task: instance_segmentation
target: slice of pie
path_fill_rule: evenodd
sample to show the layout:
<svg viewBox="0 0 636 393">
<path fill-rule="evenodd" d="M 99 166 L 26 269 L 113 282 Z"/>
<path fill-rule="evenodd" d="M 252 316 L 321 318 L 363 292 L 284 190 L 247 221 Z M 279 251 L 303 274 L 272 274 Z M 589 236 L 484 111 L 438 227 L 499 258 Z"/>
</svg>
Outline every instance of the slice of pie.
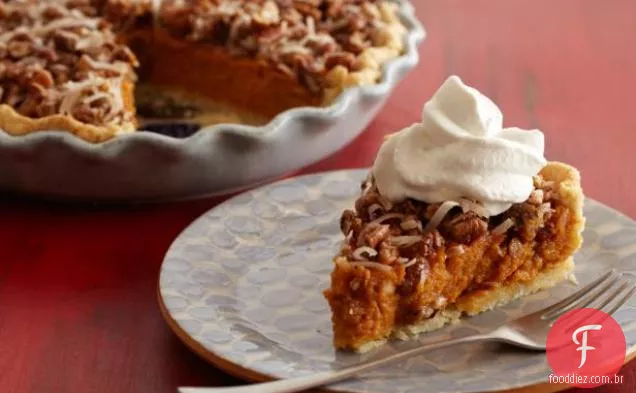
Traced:
<svg viewBox="0 0 636 393">
<path fill-rule="evenodd" d="M 582 213 L 583 198 L 578 170 L 565 164 L 543 160 L 543 138 L 541 132 L 501 128 L 501 113 L 492 102 L 475 90 L 462 84 L 459 78 L 451 77 L 425 106 L 423 122 L 389 137 L 381 148 L 371 173 L 353 210 L 347 210 L 342 214 L 341 229 L 346 238 L 339 255 L 335 256 L 330 288 L 324 292 L 331 306 L 335 348 L 365 351 L 391 338 L 406 339 L 456 321 L 463 315 L 475 315 L 570 278 L 573 267 L 572 255 L 580 246 L 584 219 Z"/>
<path fill-rule="evenodd" d="M 233 108 L 269 119 L 281 112 L 294 107 L 327 105 L 348 86 L 377 83 L 384 63 L 402 54 L 405 29 L 397 13 L 397 4 L 387 0 L 191 0 L 10 0 L 0 2 L 0 129 L 14 135 L 53 129 L 71 132 L 88 141 L 98 142 L 135 130 L 137 125 L 133 92 L 137 80 L 163 88 L 175 88 L 200 95 Z"/>
</svg>

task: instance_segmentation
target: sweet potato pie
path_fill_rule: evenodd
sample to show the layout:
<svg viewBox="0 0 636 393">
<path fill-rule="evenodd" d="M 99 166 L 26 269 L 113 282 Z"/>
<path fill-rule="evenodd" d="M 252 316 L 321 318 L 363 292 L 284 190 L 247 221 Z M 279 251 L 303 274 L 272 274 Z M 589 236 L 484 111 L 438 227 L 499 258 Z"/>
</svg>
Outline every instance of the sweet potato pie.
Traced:
<svg viewBox="0 0 636 393">
<path fill-rule="evenodd" d="M 293 107 L 327 105 L 347 86 L 375 83 L 379 79 L 383 64 L 402 53 L 405 29 L 398 16 L 396 3 L 387 0 L 17 0 L 0 1 L 0 129 L 14 135 L 52 129 L 70 132 L 88 141 L 99 142 L 120 134 L 134 131 L 137 126 L 134 92 L 138 80 L 164 88 L 178 87 L 254 114 L 271 118 L 280 112 Z"/>
<path fill-rule="evenodd" d="M 551 286 L 570 277 L 573 267 L 572 255 L 580 246 L 583 223 L 582 208 L 583 198 L 578 170 L 563 163 L 543 161 L 543 137 L 537 130 L 501 129 L 500 114 L 493 103 L 454 77 L 449 80 L 425 107 L 423 122 L 391 136 L 386 140 L 353 208 L 342 213 L 340 226 L 345 239 L 339 254 L 335 256 L 330 288 L 324 292 L 331 306 L 335 348 L 365 351 L 391 337 L 405 339 L 456 321 L 463 315 L 473 315 L 507 303 L 517 298 Z M 488 130 L 493 120 L 500 123 L 497 131 Z M 527 142 L 532 135 L 536 136 L 537 143 Z M 481 113 L 492 103 L 491 112 Z"/>
</svg>

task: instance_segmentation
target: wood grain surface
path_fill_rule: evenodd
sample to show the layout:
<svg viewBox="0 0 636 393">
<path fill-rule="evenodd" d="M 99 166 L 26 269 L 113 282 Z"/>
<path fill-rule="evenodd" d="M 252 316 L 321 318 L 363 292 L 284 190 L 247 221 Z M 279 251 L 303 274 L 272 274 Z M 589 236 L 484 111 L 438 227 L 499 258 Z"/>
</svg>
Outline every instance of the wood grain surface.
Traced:
<svg viewBox="0 0 636 393">
<path fill-rule="evenodd" d="M 178 385 L 229 385 L 241 383 L 198 358 L 174 336 L 162 319 L 155 299 L 156 282 L 162 257 L 176 235 L 200 214 L 216 205 L 222 198 L 175 204 L 132 206 L 82 206 L 49 203 L 25 198 L 0 198 L 0 393 L 173 393 Z M 505 125 L 540 128 L 546 134 L 548 158 L 572 163 L 581 170 L 586 194 L 636 218 L 636 185 L 633 172 L 636 167 L 636 119 L 632 92 L 636 84 L 636 1 L 626 0 L 412 0 L 429 34 L 420 51 L 421 63 L 396 90 L 385 108 L 365 133 L 342 151 L 302 171 L 302 173 L 370 165 L 383 135 L 419 120 L 422 104 L 448 75 L 457 74 L 495 100 L 503 109 Z M 636 392 L 636 365 L 633 361 L 622 370 L 624 384 L 599 387 L 592 392 Z"/>
</svg>

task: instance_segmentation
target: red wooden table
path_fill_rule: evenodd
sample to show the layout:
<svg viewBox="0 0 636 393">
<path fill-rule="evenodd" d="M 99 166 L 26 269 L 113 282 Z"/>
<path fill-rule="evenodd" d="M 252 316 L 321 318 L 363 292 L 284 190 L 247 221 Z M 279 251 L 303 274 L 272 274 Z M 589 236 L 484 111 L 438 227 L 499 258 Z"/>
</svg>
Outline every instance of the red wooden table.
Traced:
<svg viewBox="0 0 636 393">
<path fill-rule="evenodd" d="M 156 281 L 163 254 L 177 234 L 193 219 L 216 204 L 220 199 L 174 204 L 116 207 L 64 205 L 7 198 L 0 201 L 0 393 L 51 393 L 134 392 L 173 393 L 178 385 L 225 385 L 239 382 L 192 355 L 164 325 L 155 302 Z M 636 145 L 633 89 L 636 85 L 636 2 L 629 0 L 414 0 L 419 15 L 426 26 L 430 36 L 421 48 L 421 64 L 396 91 L 384 110 L 363 135 L 337 154 L 303 171 L 310 172 L 370 165 L 383 135 L 418 120 L 422 103 L 449 74 L 457 74 L 497 101 L 505 114 L 505 124 L 523 127 L 538 127 L 546 133 L 548 158 L 566 161 L 581 169 L 585 193 L 636 218 L 636 184 L 633 180 L 636 156 L 630 153 Z M 636 392 L 636 363 L 624 367 L 625 383 L 597 389 L 603 392 Z"/>
</svg>

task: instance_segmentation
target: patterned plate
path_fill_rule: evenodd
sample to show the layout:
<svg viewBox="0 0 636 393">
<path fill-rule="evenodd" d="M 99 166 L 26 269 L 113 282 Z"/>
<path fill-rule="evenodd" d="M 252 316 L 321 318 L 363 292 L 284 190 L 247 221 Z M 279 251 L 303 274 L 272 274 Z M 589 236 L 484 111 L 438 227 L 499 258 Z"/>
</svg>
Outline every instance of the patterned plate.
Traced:
<svg viewBox="0 0 636 393">
<path fill-rule="evenodd" d="M 242 194 L 211 210 L 191 224 L 174 242 L 165 257 L 160 276 L 160 300 L 166 320 L 180 337 L 195 351 L 221 368 L 247 379 L 289 378 L 337 368 L 377 354 L 415 345 L 414 341 L 389 344 L 377 352 L 361 356 L 334 352 L 331 343 L 330 311 L 321 293 L 329 284 L 332 256 L 337 250 L 342 237 L 339 231 L 339 216 L 344 208 L 351 207 L 366 170 L 350 170 L 311 175 L 287 180 Z M 329 386 L 332 391 L 385 393 L 420 392 L 423 386 L 430 392 L 478 392 L 509 389 L 545 382 L 551 371 L 544 354 L 528 353 L 492 344 L 475 344 L 436 351 L 372 373 L 364 378 Z M 576 256 L 576 274 L 581 284 L 614 266 L 631 274 L 636 274 L 636 222 L 595 201 L 587 200 L 585 207 L 587 222 L 583 247 Z M 499 309 L 466 319 L 456 325 L 422 336 L 423 341 L 436 340 L 486 331 L 508 320 L 541 308 L 573 291 L 572 284 L 562 284 Z M 614 315 L 625 331 L 629 353 L 636 351 L 636 298 Z"/>
</svg>

